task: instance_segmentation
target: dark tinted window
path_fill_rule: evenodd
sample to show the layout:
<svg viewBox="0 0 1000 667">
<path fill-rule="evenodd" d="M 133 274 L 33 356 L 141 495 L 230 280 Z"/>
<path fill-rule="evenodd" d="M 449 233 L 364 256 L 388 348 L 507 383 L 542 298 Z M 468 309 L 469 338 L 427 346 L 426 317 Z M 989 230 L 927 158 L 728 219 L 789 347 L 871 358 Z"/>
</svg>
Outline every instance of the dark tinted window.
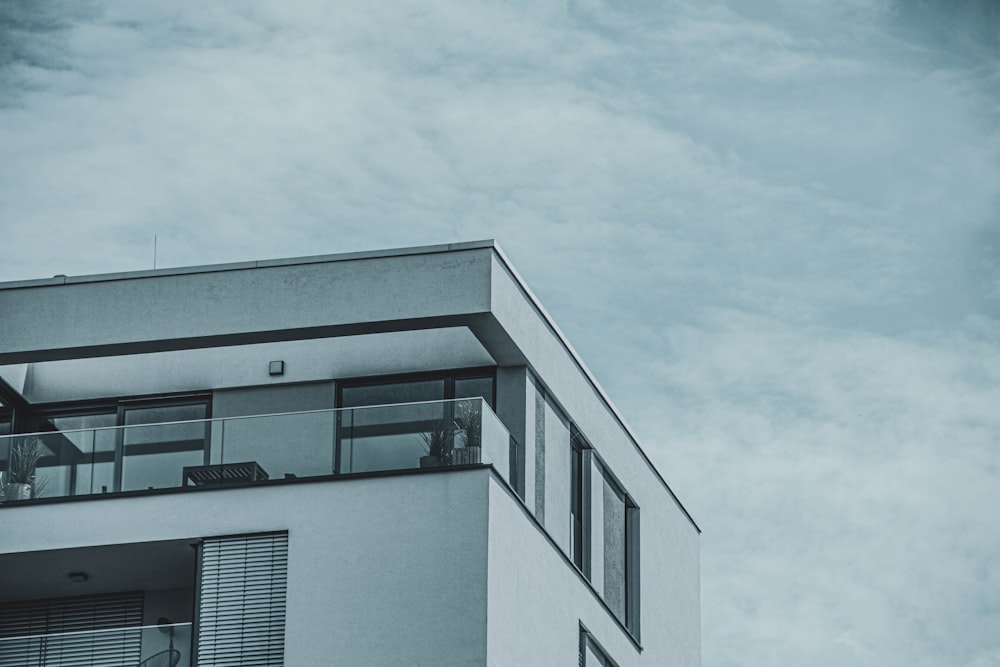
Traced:
<svg viewBox="0 0 1000 667">
<path fill-rule="evenodd" d="M 351 407 L 432 401 L 437 401 L 445 399 L 445 380 L 422 381 L 347 387 L 342 388 L 341 407 Z"/>
<path fill-rule="evenodd" d="M 481 397 L 485 399 L 490 406 L 494 405 L 493 398 L 493 378 L 489 377 L 482 377 L 480 378 L 464 378 L 455 380 L 455 393 L 454 398 L 468 398 Z"/>
</svg>

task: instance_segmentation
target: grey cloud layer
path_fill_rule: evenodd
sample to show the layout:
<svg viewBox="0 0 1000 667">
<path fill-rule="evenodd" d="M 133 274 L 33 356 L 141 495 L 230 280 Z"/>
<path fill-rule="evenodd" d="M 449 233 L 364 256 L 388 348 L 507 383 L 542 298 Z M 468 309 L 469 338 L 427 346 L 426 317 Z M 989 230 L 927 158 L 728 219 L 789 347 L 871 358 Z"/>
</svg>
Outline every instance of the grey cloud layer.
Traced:
<svg viewBox="0 0 1000 667">
<path fill-rule="evenodd" d="M 1000 145 L 996 13 L 988 2 L 850 2 L 432 3 L 223 2 L 192 6 L 108 2 L 12 2 L 0 9 L 0 225 L 6 249 L 0 279 L 148 268 L 154 232 L 160 236 L 160 266 L 310 254 L 496 236 L 648 443 L 648 448 L 704 528 L 704 652 L 706 665 L 1000 665 L 998 530 L 988 510 L 1000 501 L 996 447 L 1000 398 Z"/>
</svg>

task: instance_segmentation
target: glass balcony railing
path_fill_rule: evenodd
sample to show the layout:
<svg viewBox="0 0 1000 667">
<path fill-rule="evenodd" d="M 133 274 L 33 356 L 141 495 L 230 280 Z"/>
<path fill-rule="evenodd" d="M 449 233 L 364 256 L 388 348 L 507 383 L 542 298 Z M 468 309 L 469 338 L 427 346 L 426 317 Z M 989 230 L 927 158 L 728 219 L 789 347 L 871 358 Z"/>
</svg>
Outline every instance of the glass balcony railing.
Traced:
<svg viewBox="0 0 1000 667">
<path fill-rule="evenodd" d="M 171 624 L 73 631 L 61 631 L 13 636 L 0 633 L 0 665 L 15 667 L 67 667 L 79 665 L 101 665 L 105 667 L 135 667 L 139 665 L 169 665 L 173 667 L 189 667 L 192 642 L 192 623 Z"/>
<path fill-rule="evenodd" d="M 476 398 L 214 419 L 0 436 L 0 500 L 10 502 L 27 499 L 78 496 L 140 490 L 206 486 L 366 472 L 490 463 L 515 489 L 520 458 L 518 447 L 484 399 Z"/>
</svg>

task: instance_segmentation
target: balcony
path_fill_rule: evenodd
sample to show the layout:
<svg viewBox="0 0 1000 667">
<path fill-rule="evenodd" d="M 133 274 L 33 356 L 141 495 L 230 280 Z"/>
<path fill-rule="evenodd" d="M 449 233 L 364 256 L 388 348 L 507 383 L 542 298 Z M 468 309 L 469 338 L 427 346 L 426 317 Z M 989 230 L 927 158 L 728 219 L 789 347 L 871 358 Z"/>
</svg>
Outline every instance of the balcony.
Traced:
<svg viewBox="0 0 1000 667">
<path fill-rule="evenodd" d="M 144 626 L 110 627 L 93 630 L 63 631 L 18 635 L 0 634 L 0 664 L 15 667 L 67 667 L 77 665 L 101 665 L 105 667 L 184 667 L 190 666 L 192 623 L 173 623 L 167 622 Z"/>
<path fill-rule="evenodd" d="M 59 498 L 177 488 L 213 487 L 383 471 L 450 467 L 472 464 L 491 464 L 508 483 L 517 488 L 520 449 L 484 399 L 476 398 L 123 426 L 0 436 L 0 502 L 9 503 L 40 498 Z"/>
<path fill-rule="evenodd" d="M 7 667 L 68 667 L 72 665 L 133 666 L 157 654 L 162 662 L 143 663 L 187 667 L 191 661 L 197 565 L 196 538 L 117 544 L 50 550 L 0 553 L 0 572 L 17 574 L 4 578 L 0 591 L 0 665 Z"/>
</svg>

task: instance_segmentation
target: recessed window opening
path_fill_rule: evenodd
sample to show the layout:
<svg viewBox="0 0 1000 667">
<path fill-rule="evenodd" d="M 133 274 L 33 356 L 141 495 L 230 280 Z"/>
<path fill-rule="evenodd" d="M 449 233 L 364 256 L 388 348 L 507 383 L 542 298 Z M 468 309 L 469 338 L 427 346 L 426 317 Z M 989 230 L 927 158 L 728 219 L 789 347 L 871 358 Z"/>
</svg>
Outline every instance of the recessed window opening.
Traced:
<svg viewBox="0 0 1000 667">
<path fill-rule="evenodd" d="M 338 383 L 337 467 L 339 473 L 434 467 L 459 463 L 478 463 L 482 452 L 466 447 L 479 447 L 478 440 L 481 435 L 482 399 L 492 409 L 495 395 L 495 368 L 467 370 L 350 380 Z M 455 456 L 460 448 L 462 458 Z"/>
<path fill-rule="evenodd" d="M 208 462 L 210 435 L 210 397 L 206 395 L 140 400 L 124 400 L 114 403 L 68 406 L 51 405 L 36 409 L 30 422 L 30 431 L 39 434 L 15 445 L 38 451 L 34 483 L 39 487 L 32 497 L 82 495 L 173 487 L 178 485 L 177 471 L 186 465 L 201 465 Z"/>
<path fill-rule="evenodd" d="M 579 648 L 580 652 L 579 657 L 579 663 L 580 667 L 618 667 L 617 663 L 609 657 L 607 653 L 588 630 L 581 625 Z"/>
<path fill-rule="evenodd" d="M 638 638 L 639 631 L 639 508 L 624 489 L 580 432 L 574 426 L 571 446 L 572 478 L 570 503 L 571 559 L 600 595 L 614 615 Z"/>
</svg>

